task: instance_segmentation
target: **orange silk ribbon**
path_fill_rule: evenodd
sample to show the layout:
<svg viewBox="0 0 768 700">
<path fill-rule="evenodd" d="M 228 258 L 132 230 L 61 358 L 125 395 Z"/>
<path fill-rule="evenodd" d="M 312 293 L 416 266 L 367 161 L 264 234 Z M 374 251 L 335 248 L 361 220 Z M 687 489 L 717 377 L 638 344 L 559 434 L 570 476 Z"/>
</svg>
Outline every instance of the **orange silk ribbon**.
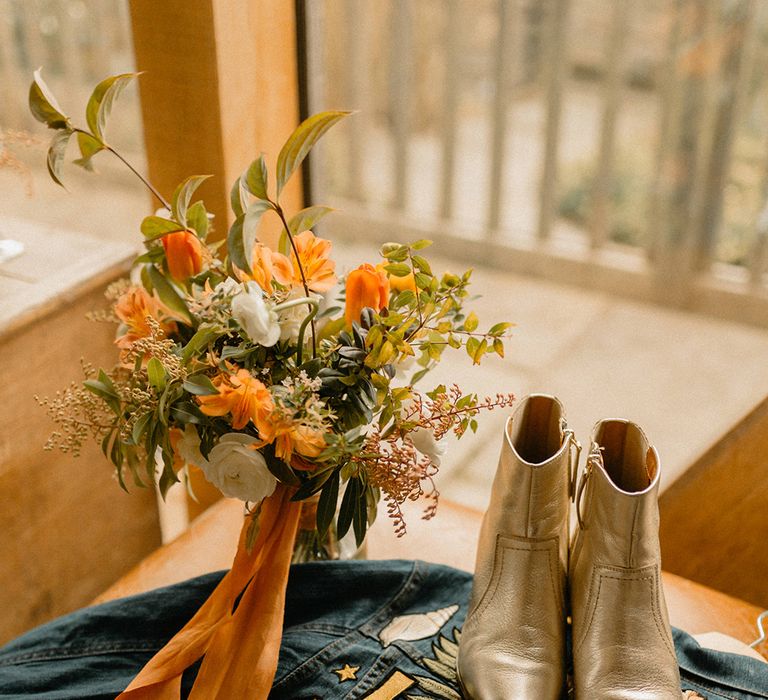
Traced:
<svg viewBox="0 0 768 700">
<path fill-rule="evenodd" d="M 179 700 L 182 673 L 200 658 L 204 658 L 190 696 L 191 700 L 222 698 L 268 698 L 276 669 L 282 633 L 286 586 L 300 512 L 300 503 L 290 501 L 294 490 L 279 483 L 274 493 L 264 501 L 260 516 L 260 529 L 251 554 L 246 551 L 247 519 L 241 532 L 238 548 L 232 568 L 189 622 L 148 662 L 117 700 Z M 235 602 L 242 593 L 237 608 L 232 612 Z"/>
</svg>

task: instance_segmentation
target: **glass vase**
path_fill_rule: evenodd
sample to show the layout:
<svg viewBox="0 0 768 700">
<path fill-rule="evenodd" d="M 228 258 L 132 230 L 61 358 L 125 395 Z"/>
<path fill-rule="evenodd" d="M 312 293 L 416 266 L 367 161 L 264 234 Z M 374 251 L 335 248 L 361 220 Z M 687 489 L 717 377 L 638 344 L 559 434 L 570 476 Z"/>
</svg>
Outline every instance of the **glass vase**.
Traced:
<svg viewBox="0 0 768 700">
<path fill-rule="evenodd" d="M 351 528 L 345 536 L 339 539 L 337 535 L 335 517 L 322 539 L 317 532 L 315 525 L 319 494 L 301 502 L 301 514 L 292 559 L 293 564 L 313 561 L 363 559 L 365 555 L 366 545 L 364 541 L 360 547 L 357 546 L 354 534 Z"/>
</svg>

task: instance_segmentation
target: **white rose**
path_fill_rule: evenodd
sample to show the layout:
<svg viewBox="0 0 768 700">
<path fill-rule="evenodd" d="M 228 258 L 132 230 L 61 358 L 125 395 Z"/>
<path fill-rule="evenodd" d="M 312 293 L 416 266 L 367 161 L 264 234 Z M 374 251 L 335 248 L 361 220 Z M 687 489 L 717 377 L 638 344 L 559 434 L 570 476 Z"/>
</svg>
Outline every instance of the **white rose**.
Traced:
<svg viewBox="0 0 768 700">
<path fill-rule="evenodd" d="M 423 427 L 418 427 L 408 435 L 409 436 L 416 450 L 428 457 L 434 465 L 439 467 L 441 463 L 441 457 L 446 451 L 446 446 L 443 440 L 437 441 L 433 432 L 427 428 Z"/>
<path fill-rule="evenodd" d="M 182 436 L 176 444 L 176 448 L 178 453 L 186 463 L 202 468 L 206 467 L 208 463 L 200 451 L 200 439 L 196 430 L 192 424 L 186 424 L 184 432 Z"/>
<path fill-rule="evenodd" d="M 228 433 L 221 437 L 218 443 L 211 449 L 207 464 L 202 467 L 206 477 L 212 483 L 226 496 L 240 499 L 244 501 L 259 502 L 274 492 L 277 481 L 269 470 L 262 454 L 249 446 L 257 442 L 256 438 L 240 433 Z"/>
<path fill-rule="evenodd" d="M 232 316 L 245 331 L 248 336 L 254 343 L 267 347 L 275 346 L 280 337 L 281 331 L 277 314 L 263 297 L 263 292 L 255 282 L 249 282 L 244 290 L 233 297 L 231 304 Z"/>
</svg>

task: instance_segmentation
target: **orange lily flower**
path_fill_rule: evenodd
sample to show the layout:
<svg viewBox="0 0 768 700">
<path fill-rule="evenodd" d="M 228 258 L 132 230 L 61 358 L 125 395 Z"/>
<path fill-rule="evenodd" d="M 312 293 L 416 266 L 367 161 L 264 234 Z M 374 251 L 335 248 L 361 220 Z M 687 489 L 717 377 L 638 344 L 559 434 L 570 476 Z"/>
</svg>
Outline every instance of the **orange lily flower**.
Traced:
<svg viewBox="0 0 768 700">
<path fill-rule="evenodd" d="M 244 428 L 252 420 L 262 438 L 270 432 L 270 415 L 274 409 L 273 399 L 267 387 L 245 369 L 239 369 L 235 375 L 220 375 L 212 381 L 220 393 L 213 395 L 196 397 L 203 413 L 210 416 L 221 416 L 232 413 L 232 427 L 236 430 Z"/>
<path fill-rule="evenodd" d="M 159 322 L 163 331 L 167 334 L 174 332 L 176 328 L 175 323 L 167 320 L 157 299 L 149 294 L 144 287 L 135 286 L 130 288 L 118 298 L 114 306 L 115 315 L 127 326 L 126 332 L 115 341 L 118 347 L 124 350 L 129 348 L 136 340 L 150 336 L 150 328 L 147 320 L 150 316 Z"/>
<path fill-rule="evenodd" d="M 377 271 L 371 264 L 365 263 L 348 274 L 346 282 L 346 301 L 345 316 L 348 326 L 360 320 L 360 314 L 364 308 L 370 307 L 378 311 L 387 306 L 389 300 L 390 282 L 385 272 Z"/>
<path fill-rule="evenodd" d="M 314 291 L 322 293 L 328 291 L 337 283 L 338 279 L 335 273 L 335 262 L 330 259 L 331 241 L 316 237 L 312 231 L 308 230 L 293 237 L 306 280 L 308 288 Z M 301 273 L 295 255 L 292 251 L 291 257 L 293 265 L 293 279 L 294 285 L 302 285 Z"/>
<path fill-rule="evenodd" d="M 253 248 L 252 273 L 251 277 L 242 271 L 240 275 L 243 280 L 252 279 L 268 294 L 274 293 L 273 280 L 284 286 L 290 286 L 293 278 L 293 270 L 292 263 L 286 256 L 272 250 L 265 245 L 257 242 Z"/>
<path fill-rule="evenodd" d="M 202 245 L 198 237 L 189 231 L 178 231 L 164 235 L 161 240 L 164 248 L 169 272 L 172 278 L 178 281 L 184 281 L 190 277 L 199 273 L 202 269 L 202 258 L 203 252 Z"/>
</svg>

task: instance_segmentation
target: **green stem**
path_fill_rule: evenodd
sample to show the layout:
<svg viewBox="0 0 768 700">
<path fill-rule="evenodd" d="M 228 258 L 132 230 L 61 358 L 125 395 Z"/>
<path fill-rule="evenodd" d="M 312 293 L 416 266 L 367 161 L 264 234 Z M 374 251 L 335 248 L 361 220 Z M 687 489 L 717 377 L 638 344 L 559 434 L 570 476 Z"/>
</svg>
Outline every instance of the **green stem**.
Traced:
<svg viewBox="0 0 768 700">
<path fill-rule="evenodd" d="M 163 197 L 155 187 L 128 161 L 117 151 L 112 147 L 102 141 L 86 130 L 78 128 L 72 129 L 76 133 L 82 133 L 101 143 L 105 150 L 109 152 L 119 159 L 131 172 L 139 178 L 142 182 L 164 207 L 170 211 L 171 205 Z"/>
<path fill-rule="evenodd" d="M 311 306 L 311 309 L 300 325 L 298 335 L 297 361 L 297 365 L 301 365 L 303 356 L 304 334 L 308 323 L 312 322 L 319 309 L 319 304 L 317 300 L 310 297 L 295 299 L 284 302 L 274 307 L 275 312 L 281 311 L 301 305 L 307 304 Z"/>
<path fill-rule="evenodd" d="M 309 289 L 305 274 L 294 239 L 289 227 L 283 211 L 278 203 L 268 200 L 278 215 L 282 223 L 294 254 L 299 271 L 306 296 L 309 297 Z M 314 312 L 310 312 L 309 318 L 311 319 L 312 345 L 312 355 L 314 360 L 317 354 L 316 345 L 316 331 L 314 321 L 314 317 L 318 310 L 315 308 Z"/>
</svg>

